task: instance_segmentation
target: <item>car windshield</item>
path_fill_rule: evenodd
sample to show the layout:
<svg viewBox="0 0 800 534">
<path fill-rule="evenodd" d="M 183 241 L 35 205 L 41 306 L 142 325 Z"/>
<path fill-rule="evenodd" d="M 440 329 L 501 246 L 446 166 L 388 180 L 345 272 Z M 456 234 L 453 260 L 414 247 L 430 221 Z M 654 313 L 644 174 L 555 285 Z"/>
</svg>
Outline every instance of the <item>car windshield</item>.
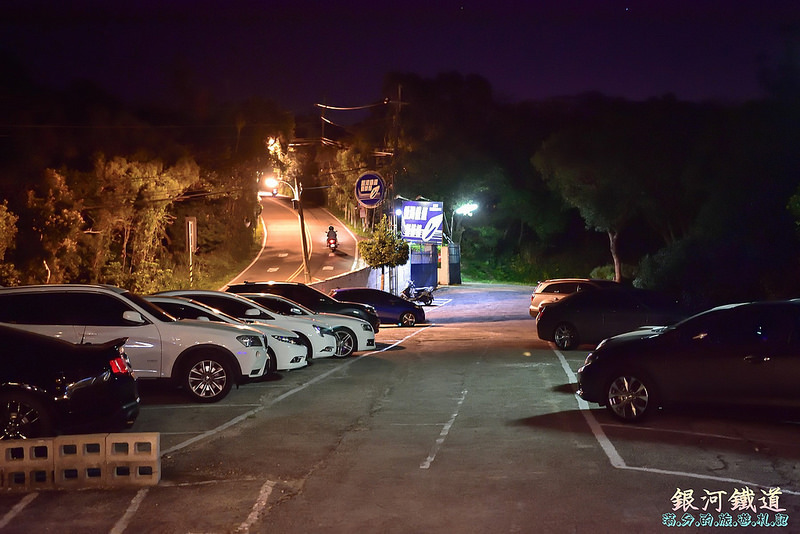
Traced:
<svg viewBox="0 0 800 534">
<path fill-rule="evenodd" d="M 315 315 L 315 312 L 296 302 L 278 296 L 257 294 L 243 294 L 243 296 L 254 301 L 272 311 L 284 315 Z"/>
<path fill-rule="evenodd" d="M 139 296 L 129 292 L 124 292 L 123 295 L 129 300 L 162 322 L 175 322 L 177 319 L 152 303 Z"/>
<path fill-rule="evenodd" d="M 337 303 L 338 301 L 319 291 L 314 288 L 309 287 L 305 285 L 304 290 L 300 292 L 302 297 L 316 302 Z"/>
</svg>

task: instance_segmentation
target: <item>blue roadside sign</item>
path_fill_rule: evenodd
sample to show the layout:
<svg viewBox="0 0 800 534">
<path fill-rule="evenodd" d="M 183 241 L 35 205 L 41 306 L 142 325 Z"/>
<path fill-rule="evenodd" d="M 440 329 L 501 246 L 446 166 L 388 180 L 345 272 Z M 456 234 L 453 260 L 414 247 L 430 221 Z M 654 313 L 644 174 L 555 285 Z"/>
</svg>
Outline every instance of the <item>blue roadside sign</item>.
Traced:
<svg viewBox="0 0 800 534">
<path fill-rule="evenodd" d="M 361 174 L 355 184 L 355 193 L 356 199 L 360 205 L 366 208 L 375 208 L 384 201 L 386 193 L 386 184 L 383 178 L 376 172 L 369 171 Z"/>
<path fill-rule="evenodd" d="M 443 213 L 443 202 L 428 202 L 413 201 L 403 202 L 402 221 L 402 236 L 404 240 L 414 243 L 433 244 L 441 245 L 442 241 Z"/>
</svg>

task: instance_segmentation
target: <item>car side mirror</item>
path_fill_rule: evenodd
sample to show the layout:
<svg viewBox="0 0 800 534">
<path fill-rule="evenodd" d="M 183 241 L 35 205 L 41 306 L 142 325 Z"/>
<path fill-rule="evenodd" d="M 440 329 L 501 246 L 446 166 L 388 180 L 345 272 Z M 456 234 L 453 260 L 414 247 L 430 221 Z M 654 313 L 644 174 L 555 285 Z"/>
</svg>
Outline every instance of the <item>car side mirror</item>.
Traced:
<svg viewBox="0 0 800 534">
<path fill-rule="evenodd" d="M 129 310 L 123 312 L 122 318 L 126 321 L 138 325 L 146 323 L 144 319 L 140 313 L 136 311 Z"/>
<path fill-rule="evenodd" d="M 259 317 L 261 314 L 259 310 L 255 308 L 250 308 L 245 311 L 245 316 L 248 317 Z"/>
<path fill-rule="evenodd" d="M 290 313 L 294 315 L 302 315 L 302 311 L 299 308 L 293 307 L 290 309 Z"/>
</svg>

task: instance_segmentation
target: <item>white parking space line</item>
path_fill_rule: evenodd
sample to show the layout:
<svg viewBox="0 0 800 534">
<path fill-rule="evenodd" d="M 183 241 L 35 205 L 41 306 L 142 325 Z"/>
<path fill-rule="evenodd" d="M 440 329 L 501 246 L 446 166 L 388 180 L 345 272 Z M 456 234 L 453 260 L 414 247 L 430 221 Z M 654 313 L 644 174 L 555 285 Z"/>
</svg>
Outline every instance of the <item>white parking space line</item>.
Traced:
<svg viewBox="0 0 800 534">
<path fill-rule="evenodd" d="M 260 491 L 257 499 L 252 508 L 250 513 L 247 518 L 236 530 L 236 532 L 241 532 L 245 533 L 249 532 L 250 528 L 258 519 L 259 514 L 265 507 L 275 485 L 275 481 L 266 481 Z"/>
<path fill-rule="evenodd" d="M 446 439 L 453 424 L 467 395 L 468 391 L 463 389 L 457 402 L 456 409 L 447 423 L 445 423 L 428 456 L 420 465 L 420 469 L 428 469 L 434 461 L 438 451 Z"/>
<path fill-rule="evenodd" d="M 632 466 L 627 465 L 621 456 L 603 431 L 601 425 L 594 416 L 587 402 L 581 399 L 576 393 L 575 397 L 581 412 L 601 448 L 607 456 L 612 466 L 617 469 L 639 471 L 654 474 L 659 474 L 728 483 L 766 488 L 771 486 L 755 482 L 688 472 L 668 470 L 655 468 Z M 577 382 L 577 377 L 570 367 L 563 354 L 558 349 L 553 349 L 562 366 L 571 384 Z M 782 492 L 786 494 L 800 495 L 800 491 L 794 491 L 781 488 Z M 701 435 L 697 433 L 687 433 L 693 435 Z"/>
<path fill-rule="evenodd" d="M 434 299 L 434 302 L 429 306 L 425 307 L 426 314 L 429 312 L 433 312 L 450 303 L 454 299 L 448 299 L 442 298 L 444 299 Z"/>
<path fill-rule="evenodd" d="M 5 514 L 0 521 L 0 530 L 6 526 L 34 500 L 39 494 L 35 492 L 26 495 Z"/>
<path fill-rule="evenodd" d="M 138 509 L 148 492 L 149 488 L 144 488 L 139 490 L 129 505 L 122 517 L 121 517 L 110 531 L 110 534 L 120 534 L 124 532 L 129 524 L 132 518 Z"/>
</svg>

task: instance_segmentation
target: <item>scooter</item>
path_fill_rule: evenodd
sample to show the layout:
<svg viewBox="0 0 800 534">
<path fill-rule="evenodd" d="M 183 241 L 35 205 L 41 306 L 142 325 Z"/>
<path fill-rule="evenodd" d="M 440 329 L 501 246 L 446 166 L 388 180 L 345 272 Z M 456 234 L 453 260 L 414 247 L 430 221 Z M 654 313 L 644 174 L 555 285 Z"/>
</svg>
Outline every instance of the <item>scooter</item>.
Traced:
<svg viewBox="0 0 800 534">
<path fill-rule="evenodd" d="M 408 284 L 405 289 L 401 293 L 401 297 L 412 302 L 416 302 L 424 305 L 428 305 L 432 304 L 434 298 L 433 295 L 433 291 L 435 291 L 436 287 L 425 287 L 417 288 L 412 280 L 409 280 Z"/>
</svg>

